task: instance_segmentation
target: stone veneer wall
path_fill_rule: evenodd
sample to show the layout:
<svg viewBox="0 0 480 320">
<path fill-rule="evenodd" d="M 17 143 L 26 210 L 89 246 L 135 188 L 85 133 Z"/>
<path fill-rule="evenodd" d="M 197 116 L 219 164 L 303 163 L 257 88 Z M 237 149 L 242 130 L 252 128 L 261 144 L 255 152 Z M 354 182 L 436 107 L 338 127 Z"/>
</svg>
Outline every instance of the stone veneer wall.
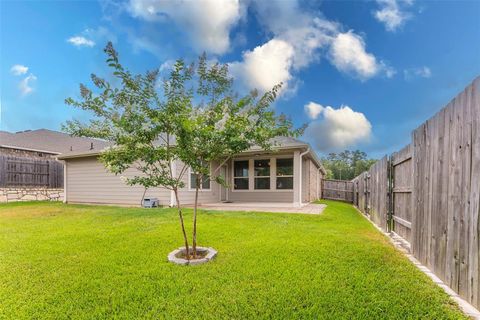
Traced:
<svg viewBox="0 0 480 320">
<path fill-rule="evenodd" d="M 0 203 L 5 202 L 28 201 L 38 201 L 42 200 L 57 201 L 63 201 L 64 193 L 64 189 L 52 189 L 36 187 L 29 188 L 27 187 L 7 187 L 5 188 L 0 188 Z"/>
</svg>

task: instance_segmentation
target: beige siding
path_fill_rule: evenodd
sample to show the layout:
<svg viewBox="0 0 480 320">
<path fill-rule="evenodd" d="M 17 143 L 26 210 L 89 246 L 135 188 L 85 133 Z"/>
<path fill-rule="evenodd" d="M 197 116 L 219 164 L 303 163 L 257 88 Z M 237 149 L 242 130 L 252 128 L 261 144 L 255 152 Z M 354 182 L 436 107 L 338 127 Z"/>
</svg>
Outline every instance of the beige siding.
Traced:
<svg viewBox="0 0 480 320">
<path fill-rule="evenodd" d="M 108 172 L 100 162 L 94 157 L 87 157 L 85 158 L 71 159 L 67 161 L 67 202 L 84 203 L 117 204 L 122 205 L 130 205 L 135 206 L 139 205 L 144 191 L 143 187 L 133 186 L 128 186 L 122 181 L 120 177 Z M 146 197 L 157 197 L 162 205 L 170 205 L 170 190 L 155 188 L 147 191 Z M 135 175 L 136 169 L 130 169 L 121 176 L 129 177 Z"/>
<path fill-rule="evenodd" d="M 199 204 L 219 202 L 220 200 L 220 185 L 212 180 L 210 186 L 210 190 L 203 190 L 199 191 L 198 200 Z M 190 189 L 189 180 L 190 171 L 186 167 L 185 173 L 182 180 L 186 186 L 179 191 L 179 196 L 181 204 L 193 204 L 195 197 L 195 189 Z M 184 165 L 181 161 L 177 161 L 176 165 L 176 169 L 177 175 L 180 175 L 184 166 Z M 217 167 L 217 163 L 213 163 L 211 167 L 212 173 Z"/>
<path fill-rule="evenodd" d="M 302 202 L 311 202 L 317 200 L 320 196 L 320 180 L 322 176 L 318 168 L 312 160 L 308 158 L 304 158 L 302 162 Z"/>
<path fill-rule="evenodd" d="M 309 202 L 308 198 L 309 190 L 309 181 L 310 177 L 308 173 L 309 173 L 309 160 L 304 157 L 302 160 L 302 187 L 301 192 L 302 190 L 302 197 L 301 195 L 302 202 Z"/>
<path fill-rule="evenodd" d="M 95 203 L 129 205 L 135 206 L 140 204 L 141 199 L 144 189 L 138 186 L 127 186 L 119 176 L 109 173 L 97 159 L 93 157 L 68 159 L 66 172 L 67 194 L 67 201 L 79 203 Z M 293 157 L 293 153 L 270 154 L 244 157 L 238 159 L 248 159 L 252 164 L 254 159 L 268 158 L 274 161 L 271 165 L 271 190 L 253 190 L 253 170 L 250 170 L 250 190 L 234 190 L 228 188 L 226 194 L 227 200 L 237 202 L 294 202 L 294 190 L 275 190 L 276 173 L 275 158 L 280 157 Z M 303 202 L 309 202 L 317 199 L 318 179 L 319 172 L 312 160 L 305 158 L 302 164 L 302 198 Z M 220 201 L 221 186 L 212 180 L 210 190 L 200 190 L 199 195 L 199 204 L 212 203 Z M 180 190 L 179 194 L 181 205 L 194 204 L 195 190 L 190 188 L 189 181 L 190 171 L 186 169 L 183 178 L 185 187 Z M 171 205 L 171 192 L 163 188 L 155 188 L 147 191 L 146 197 L 158 197 L 162 205 Z M 233 160 L 227 166 L 226 179 L 230 186 L 233 186 Z M 138 173 L 135 169 L 129 169 L 121 176 L 130 177 Z M 179 160 L 175 165 L 177 175 L 181 173 L 183 165 Z M 212 164 L 212 171 L 216 169 L 216 164 Z"/>
<path fill-rule="evenodd" d="M 308 182 L 307 186 L 308 192 L 307 197 L 307 201 L 310 202 L 317 200 L 319 198 L 318 194 L 319 184 L 319 171 L 313 161 L 309 159 L 308 162 Z"/>
</svg>

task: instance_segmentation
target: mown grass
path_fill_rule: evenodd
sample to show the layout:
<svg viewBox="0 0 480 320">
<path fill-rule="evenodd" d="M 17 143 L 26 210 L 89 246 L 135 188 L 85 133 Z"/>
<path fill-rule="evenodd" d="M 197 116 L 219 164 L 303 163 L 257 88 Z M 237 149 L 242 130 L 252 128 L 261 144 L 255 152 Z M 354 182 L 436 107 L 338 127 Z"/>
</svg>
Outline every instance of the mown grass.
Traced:
<svg viewBox="0 0 480 320">
<path fill-rule="evenodd" d="M 328 206 L 322 215 L 230 212 L 202 212 L 199 218 L 199 241 L 201 245 L 211 246 L 220 251 L 217 259 L 205 265 L 195 266 L 179 266 L 166 262 L 168 252 L 182 244 L 176 211 L 169 209 L 143 209 L 72 205 L 57 203 L 20 203 L 0 205 L 0 319 L 37 319 L 170 318 L 174 319 L 213 318 L 245 319 L 260 318 L 290 319 L 294 318 L 337 319 L 460 319 L 465 318 L 448 297 L 389 244 L 388 240 L 373 227 L 351 205 L 325 200 Z M 187 220 L 192 218 L 188 211 Z"/>
</svg>

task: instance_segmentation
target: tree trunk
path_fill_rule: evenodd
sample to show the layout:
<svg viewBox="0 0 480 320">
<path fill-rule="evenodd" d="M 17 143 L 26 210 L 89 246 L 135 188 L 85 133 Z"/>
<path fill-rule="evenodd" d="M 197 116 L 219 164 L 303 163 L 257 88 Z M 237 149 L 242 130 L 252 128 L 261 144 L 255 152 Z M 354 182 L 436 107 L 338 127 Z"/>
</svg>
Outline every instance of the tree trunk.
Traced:
<svg viewBox="0 0 480 320">
<path fill-rule="evenodd" d="M 193 222 L 193 234 L 192 241 L 193 253 L 193 257 L 196 258 L 196 249 L 197 241 L 196 243 L 197 225 L 197 215 L 198 197 L 199 189 L 201 181 L 201 179 L 199 179 L 199 175 L 197 173 L 196 180 L 195 200 L 194 203 Z"/>
<path fill-rule="evenodd" d="M 175 187 L 174 192 L 176 198 L 177 208 L 181 225 L 181 227 L 184 239 L 186 259 L 189 260 L 190 260 L 189 248 L 187 235 L 186 232 L 184 222 L 182 210 L 179 199 L 178 192 L 178 188 L 177 190 Z"/>
</svg>

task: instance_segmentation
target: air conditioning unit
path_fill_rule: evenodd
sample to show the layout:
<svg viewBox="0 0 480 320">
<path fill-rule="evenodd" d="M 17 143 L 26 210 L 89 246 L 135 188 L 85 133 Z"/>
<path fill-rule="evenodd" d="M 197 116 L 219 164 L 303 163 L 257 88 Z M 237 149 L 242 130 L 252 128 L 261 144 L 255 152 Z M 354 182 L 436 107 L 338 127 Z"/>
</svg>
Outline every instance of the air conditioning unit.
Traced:
<svg viewBox="0 0 480 320">
<path fill-rule="evenodd" d="M 143 207 L 146 208 L 150 208 L 159 207 L 159 202 L 158 198 L 144 198 L 143 201 Z"/>
</svg>

